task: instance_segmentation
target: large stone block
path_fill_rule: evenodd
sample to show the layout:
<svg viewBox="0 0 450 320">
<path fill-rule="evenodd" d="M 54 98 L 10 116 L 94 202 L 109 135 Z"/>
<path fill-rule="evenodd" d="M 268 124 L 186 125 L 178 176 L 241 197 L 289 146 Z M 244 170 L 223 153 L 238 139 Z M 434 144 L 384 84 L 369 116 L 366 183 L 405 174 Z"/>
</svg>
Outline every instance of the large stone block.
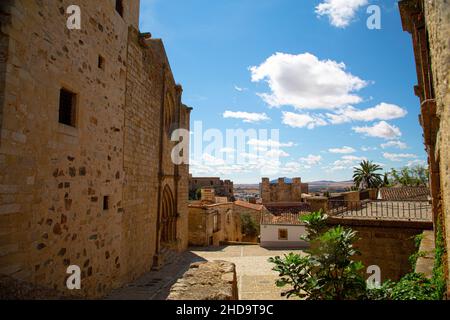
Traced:
<svg viewBox="0 0 450 320">
<path fill-rule="evenodd" d="M 183 277 L 176 282 L 171 289 L 167 300 L 238 300 L 237 276 L 234 264 L 226 261 L 213 261 L 211 262 L 205 262 L 193 263 Z"/>
</svg>

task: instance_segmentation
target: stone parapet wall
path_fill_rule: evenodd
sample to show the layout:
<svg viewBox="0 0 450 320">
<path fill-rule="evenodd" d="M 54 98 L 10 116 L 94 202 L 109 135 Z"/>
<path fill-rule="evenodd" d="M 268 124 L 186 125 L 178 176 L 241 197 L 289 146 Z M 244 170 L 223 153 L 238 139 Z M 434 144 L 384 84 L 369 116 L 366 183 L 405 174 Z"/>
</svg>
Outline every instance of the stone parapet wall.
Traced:
<svg viewBox="0 0 450 320">
<path fill-rule="evenodd" d="M 166 300 L 238 300 L 238 293 L 236 269 L 234 264 L 226 261 L 213 261 L 211 262 L 203 262 L 193 263 L 183 277 L 176 282 L 171 288 L 169 296 Z"/>
<path fill-rule="evenodd" d="M 424 229 L 432 229 L 432 223 L 416 223 L 400 221 L 366 220 L 330 218 L 326 221 L 330 225 L 341 225 L 355 230 L 359 239 L 355 244 L 355 248 L 359 250 L 361 255 L 356 258 L 363 263 L 366 268 L 371 265 L 376 265 L 380 267 L 382 281 L 389 279 L 396 281 L 400 279 L 405 274 L 413 271 L 409 258 L 413 254 L 417 251 L 414 239 L 415 236 L 422 233 Z"/>
</svg>

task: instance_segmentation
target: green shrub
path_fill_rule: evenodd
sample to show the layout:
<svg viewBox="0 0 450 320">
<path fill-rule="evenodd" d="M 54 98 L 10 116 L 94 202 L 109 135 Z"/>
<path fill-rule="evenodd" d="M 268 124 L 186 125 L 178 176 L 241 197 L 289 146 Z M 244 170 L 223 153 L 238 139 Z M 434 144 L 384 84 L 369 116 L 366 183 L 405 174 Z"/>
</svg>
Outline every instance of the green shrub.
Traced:
<svg viewBox="0 0 450 320">
<path fill-rule="evenodd" d="M 244 214 L 241 214 L 241 232 L 246 235 L 249 236 L 254 237 L 259 235 L 259 226 L 250 214 L 246 213 L 242 213 Z"/>
<path fill-rule="evenodd" d="M 433 300 L 435 289 L 432 283 L 432 280 L 428 279 L 422 274 L 414 273 L 410 273 L 405 276 L 397 283 L 393 286 L 390 297 L 391 300 Z"/>
<path fill-rule="evenodd" d="M 432 279 L 427 279 L 423 274 L 411 273 L 406 275 L 397 282 L 387 280 L 378 288 L 372 288 L 368 287 L 362 275 L 363 264 L 352 259 L 359 253 L 354 249 L 353 244 L 356 240 L 356 232 L 350 229 L 339 226 L 329 229 L 326 224 L 327 216 L 321 212 L 315 212 L 300 218 L 306 225 L 307 235 L 302 238 L 311 242 L 311 247 L 307 252 L 306 257 L 291 253 L 281 257 L 270 258 L 269 261 L 275 264 L 274 270 L 278 272 L 280 277 L 276 282 L 278 287 L 290 287 L 283 295 L 289 297 L 295 296 L 306 300 L 352 300 L 356 299 L 367 300 L 442 300 L 445 292 L 446 286 L 443 265 L 443 258 L 445 254 L 444 241 L 440 224 L 436 228 L 436 239 L 435 262 Z M 418 251 L 409 260 L 415 264 L 418 257 L 423 256 L 423 252 Z M 420 235 L 415 238 L 416 246 L 419 247 L 424 236 Z"/>
<path fill-rule="evenodd" d="M 327 217 L 321 212 L 316 212 L 302 218 L 307 224 L 308 235 L 305 239 L 310 239 L 314 244 L 305 257 L 293 253 L 280 257 L 270 258 L 269 261 L 275 264 L 273 270 L 278 272 L 280 277 L 275 284 L 280 287 L 290 286 L 289 290 L 282 294 L 288 297 L 294 296 L 311 300 L 346 300 L 363 299 L 366 294 L 366 284 L 361 271 L 363 267 L 362 263 L 353 261 L 352 257 L 358 254 L 352 245 L 356 240 L 356 232 L 339 226 L 326 230 L 324 222 Z"/>
</svg>

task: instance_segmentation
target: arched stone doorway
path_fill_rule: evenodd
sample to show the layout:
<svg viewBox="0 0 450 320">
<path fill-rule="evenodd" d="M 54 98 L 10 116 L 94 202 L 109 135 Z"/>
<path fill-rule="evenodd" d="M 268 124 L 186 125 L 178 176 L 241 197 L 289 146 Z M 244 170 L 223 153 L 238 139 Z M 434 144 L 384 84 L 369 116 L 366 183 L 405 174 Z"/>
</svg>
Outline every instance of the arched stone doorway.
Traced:
<svg viewBox="0 0 450 320">
<path fill-rule="evenodd" d="M 174 199 L 173 194 L 169 186 L 166 186 L 163 191 L 162 203 L 161 210 L 161 225 L 160 223 L 161 231 L 161 244 L 166 246 L 175 244 L 177 237 L 177 211 L 175 207 L 175 203 Z"/>
</svg>

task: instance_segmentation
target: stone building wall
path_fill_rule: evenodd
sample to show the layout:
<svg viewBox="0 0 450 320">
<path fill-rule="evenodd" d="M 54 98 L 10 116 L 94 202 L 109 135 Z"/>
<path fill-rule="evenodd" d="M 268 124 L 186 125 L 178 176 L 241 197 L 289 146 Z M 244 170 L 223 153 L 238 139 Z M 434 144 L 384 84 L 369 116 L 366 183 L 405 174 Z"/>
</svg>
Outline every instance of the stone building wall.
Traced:
<svg viewBox="0 0 450 320">
<path fill-rule="evenodd" d="M 263 203 L 278 202 L 302 202 L 302 193 L 308 193 L 308 184 L 302 183 L 300 178 L 293 178 L 291 183 L 287 183 L 284 178 L 279 178 L 277 183 L 271 183 L 269 178 L 263 178 L 260 188 L 261 197 Z"/>
<path fill-rule="evenodd" d="M 393 221 L 387 221 L 367 220 L 330 218 L 326 221 L 330 225 L 341 225 L 352 229 L 357 232 L 357 237 L 359 240 L 355 243 L 355 247 L 360 251 L 361 255 L 356 258 L 364 264 L 366 268 L 372 265 L 380 266 L 382 282 L 389 279 L 396 281 L 406 274 L 413 271 L 411 263 L 409 261 L 409 257 L 417 251 L 414 240 L 415 236 L 421 234 L 424 230 L 432 228 L 431 224 L 423 223 L 416 223 Z"/>
<path fill-rule="evenodd" d="M 434 1 L 425 1 L 425 19 L 428 32 L 428 38 L 430 47 L 431 65 L 436 103 L 436 114 L 439 120 L 439 130 L 437 134 L 437 147 L 435 152 L 437 161 L 439 162 L 439 177 L 441 192 L 441 208 L 440 208 L 446 241 L 447 255 L 447 279 L 450 279 L 450 271 L 448 267 L 450 264 L 450 257 L 447 252 L 450 252 L 450 89 L 450 44 L 449 40 L 450 28 L 450 7 L 447 1 L 439 0 Z M 450 280 L 447 283 L 447 296 L 450 296 Z"/>
<path fill-rule="evenodd" d="M 352 229 L 357 231 L 360 240 L 355 243 L 355 247 L 362 253 L 357 259 L 362 261 L 366 268 L 371 265 L 375 265 L 380 266 L 382 281 L 389 279 L 397 282 L 403 276 L 408 273 L 413 271 L 409 258 L 417 249 L 415 246 L 414 237 L 422 233 L 423 230 L 417 229 L 409 229 L 403 228 L 399 229 L 393 228 L 369 227 L 357 226 Z"/>
<path fill-rule="evenodd" d="M 216 196 L 227 197 L 229 201 L 234 201 L 234 185 L 232 181 L 228 180 L 222 180 L 218 177 L 195 177 L 189 176 L 189 191 L 193 196 L 199 189 L 206 188 L 214 188 Z"/>
<path fill-rule="evenodd" d="M 223 242 L 233 241 L 238 242 L 242 240 L 241 223 L 239 210 L 235 210 L 233 203 L 227 203 L 223 204 L 203 205 L 189 205 L 189 246 L 218 246 Z M 214 216 L 217 216 L 218 228 L 215 229 L 214 222 Z"/>
<path fill-rule="evenodd" d="M 447 252 L 450 250 L 450 173 L 449 165 L 450 161 L 450 95 L 449 91 L 450 71 L 450 45 L 448 39 L 448 35 L 450 31 L 450 7 L 445 0 L 426 1 L 422 0 L 401 0 L 399 4 L 402 21 L 403 29 L 411 34 L 416 65 L 417 81 L 414 91 L 420 100 L 420 122 L 423 129 L 424 142 L 428 156 L 428 161 L 430 172 L 430 192 L 432 200 L 435 229 L 439 226 L 444 234 Z M 449 255 L 447 253 L 444 266 L 447 278 L 447 297 L 450 296 L 450 272 L 448 267 L 450 263 Z"/>
<path fill-rule="evenodd" d="M 263 205 L 258 204 L 254 204 L 247 202 L 238 200 L 240 201 L 234 201 L 234 206 L 236 211 L 239 211 L 240 214 L 247 214 L 251 216 L 255 222 L 259 225 L 261 221 L 262 214 L 263 214 L 268 211 L 267 210 Z"/>
<path fill-rule="evenodd" d="M 81 9 L 81 30 L 68 30 L 66 8 L 73 3 L 67 0 L 57 1 L 7 0 L 0 3 L 1 18 L 0 63 L 0 103 L 1 125 L 0 154 L 0 273 L 66 293 L 66 270 L 69 265 L 79 265 L 82 270 L 82 290 L 76 294 L 92 297 L 98 297 L 148 271 L 157 260 L 161 242 L 163 209 L 161 205 L 163 191 L 168 187 L 175 203 L 171 219 L 175 230 L 176 250 L 187 248 L 187 209 L 188 175 L 186 166 L 175 167 L 170 160 L 171 145 L 159 119 L 169 107 L 173 109 L 171 123 L 185 128 L 189 128 L 189 109 L 180 103 L 181 89 L 175 85 L 161 41 L 154 39 L 144 46 L 139 44 L 138 24 L 139 0 L 124 1 L 125 8 L 123 18 L 115 10 L 115 1 L 76 1 Z M 59 101 L 61 87 L 76 93 L 75 127 L 59 124 Z M 168 104 L 166 97 L 173 95 L 173 104 Z M 99 55 L 103 58 L 103 67 L 99 68 Z"/>
</svg>

